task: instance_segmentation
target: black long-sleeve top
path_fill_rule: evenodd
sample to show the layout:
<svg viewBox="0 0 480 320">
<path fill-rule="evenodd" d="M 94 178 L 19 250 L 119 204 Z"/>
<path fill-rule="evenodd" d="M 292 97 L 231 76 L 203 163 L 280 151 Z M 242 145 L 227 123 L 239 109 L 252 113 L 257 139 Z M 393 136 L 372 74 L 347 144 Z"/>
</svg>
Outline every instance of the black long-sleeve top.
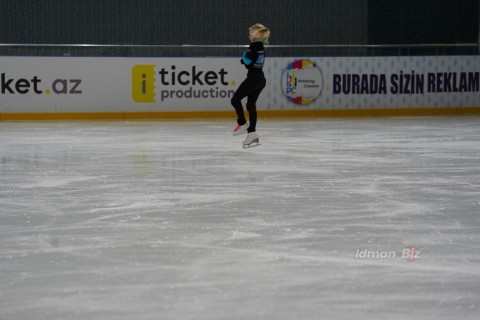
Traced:
<svg viewBox="0 0 480 320">
<path fill-rule="evenodd" d="M 260 41 L 256 41 L 251 43 L 249 47 L 243 54 L 241 59 L 241 63 L 245 65 L 248 70 L 247 77 L 264 77 L 263 71 L 262 69 L 264 64 L 265 58 L 265 52 L 264 43 Z"/>
</svg>

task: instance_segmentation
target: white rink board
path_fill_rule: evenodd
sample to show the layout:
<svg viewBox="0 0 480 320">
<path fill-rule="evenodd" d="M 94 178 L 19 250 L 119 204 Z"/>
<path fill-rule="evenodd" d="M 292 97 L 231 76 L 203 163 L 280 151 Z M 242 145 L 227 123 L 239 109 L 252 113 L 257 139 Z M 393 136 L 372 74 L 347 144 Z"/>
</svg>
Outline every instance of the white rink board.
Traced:
<svg viewBox="0 0 480 320">
<path fill-rule="evenodd" d="M 152 58 L 70 57 L 0 57 L 0 113 L 87 112 L 150 112 L 173 111 L 231 111 L 230 98 L 246 75 L 246 70 L 240 63 L 239 58 Z M 426 57 L 363 57 L 268 58 L 264 68 L 268 83 L 258 102 L 259 110 L 322 110 L 404 108 L 480 107 L 479 79 L 480 56 L 446 56 Z"/>
</svg>

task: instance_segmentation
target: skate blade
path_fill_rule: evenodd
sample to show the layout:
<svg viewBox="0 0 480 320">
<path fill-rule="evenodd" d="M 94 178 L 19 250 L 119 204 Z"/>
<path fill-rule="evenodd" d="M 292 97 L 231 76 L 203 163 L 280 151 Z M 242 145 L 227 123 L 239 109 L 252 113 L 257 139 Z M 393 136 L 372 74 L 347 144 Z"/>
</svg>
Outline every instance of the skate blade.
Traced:
<svg viewBox="0 0 480 320">
<path fill-rule="evenodd" d="M 237 133 L 233 133 L 233 136 L 236 136 L 246 134 L 249 132 L 245 131 L 243 132 Z"/>
<path fill-rule="evenodd" d="M 255 147 L 260 145 L 259 140 L 260 139 L 256 139 L 254 140 L 249 144 L 247 144 L 243 145 L 243 147 L 244 149 L 249 148 Z"/>
</svg>

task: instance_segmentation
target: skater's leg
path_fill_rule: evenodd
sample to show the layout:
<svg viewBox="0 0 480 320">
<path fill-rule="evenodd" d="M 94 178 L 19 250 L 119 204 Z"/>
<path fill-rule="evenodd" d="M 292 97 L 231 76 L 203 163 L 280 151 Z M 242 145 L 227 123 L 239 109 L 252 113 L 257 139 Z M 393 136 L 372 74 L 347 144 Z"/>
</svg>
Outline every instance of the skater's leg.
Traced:
<svg viewBox="0 0 480 320">
<path fill-rule="evenodd" d="M 241 101 L 244 98 L 250 93 L 249 84 L 247 80 L 249 79 L 247 79 L 240 85 L 234 94 L 231 100 L 231 103 L 235 110 L 237 115 L 237 124 L 239 125 L 243 125 L 247 122 L 245 118 L 244 111 Z"/>
<path fill-rule="evenodd" d="M 241 103 L 241 99 L 236 95 L 235 94 L 231 100 L 231 103 L 234 108 L 237 115 L 237 124 L 239 125 L 243 125 L 247 122 L 245 117 L 243 108 Z"/>
<path fill-rule="evenodd" d="M 247 110 L 249 113 L 249 118 L 250 124 L 249 122 L 248 132 L 255 132 L 256 130 L 257 117 L 256 102 L 257 101 L 260 94 L 265 87 L 266 83 L 266 79 L 263 79 L 263 81 L 258 89 L 248 96 L 246 106 Z"/>
<path fill-rule="evenodd" d="M 256 105 L 253 103 L 247 102 L 246 107 L 249 114 L 249 126 L 247 130 L 248 133 L 257 131 L 256 130 L 257 114 Z"/>
</svg>

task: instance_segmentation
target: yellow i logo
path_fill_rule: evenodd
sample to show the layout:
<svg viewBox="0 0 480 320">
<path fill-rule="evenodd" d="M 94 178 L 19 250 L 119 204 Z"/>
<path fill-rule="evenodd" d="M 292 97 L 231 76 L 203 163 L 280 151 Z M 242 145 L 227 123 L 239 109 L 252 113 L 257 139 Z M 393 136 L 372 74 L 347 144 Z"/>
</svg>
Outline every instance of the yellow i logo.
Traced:
<svg viewBox="0 0 480 320">
<path fill-rule="evenodd" d="M 154 72 L 155 65 L 135 65 L 132 69 L 132 97 L 133 101 L 143 103 L 148 103 L 155 102 L 155 70 Z"/>
</svg>

